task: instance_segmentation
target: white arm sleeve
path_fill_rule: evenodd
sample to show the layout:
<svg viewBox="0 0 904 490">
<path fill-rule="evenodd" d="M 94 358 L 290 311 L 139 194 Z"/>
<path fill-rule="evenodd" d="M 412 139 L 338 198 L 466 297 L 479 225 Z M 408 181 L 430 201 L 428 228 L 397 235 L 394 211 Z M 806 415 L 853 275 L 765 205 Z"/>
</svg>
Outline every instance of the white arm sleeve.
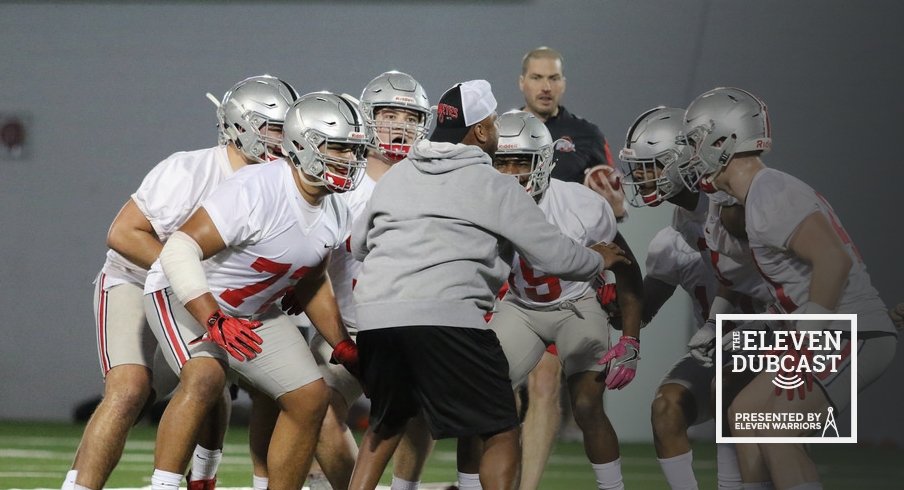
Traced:
<svg viewBox="0 0 904 490">
<path fill-rule="evenodd" d="M 203 253 L 197 242 L 187 234 L 177 230 L 169 239 L 164 246 L 159 257 L 163 269 L 177 298 L 184 304 L 210 291 L 205 272 L 202 265 Z"/>
</svg>

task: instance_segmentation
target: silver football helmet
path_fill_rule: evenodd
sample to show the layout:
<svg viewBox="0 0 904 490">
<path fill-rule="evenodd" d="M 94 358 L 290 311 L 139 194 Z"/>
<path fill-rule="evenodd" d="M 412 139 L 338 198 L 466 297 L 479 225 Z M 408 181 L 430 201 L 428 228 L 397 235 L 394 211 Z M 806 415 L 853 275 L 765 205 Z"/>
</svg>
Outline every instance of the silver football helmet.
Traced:
<svg viewBox="0 0 904 490">
<path fill-rule="evenodd" d="M 360 183 L 366 168 L 366 151 L 373 141 L 366 133 L 363 118 L 356 105 L 345 97 L 328 92 L 313 92 L 300 97 L 287 112 L 283 129 L 282 149 L 305 182 L 311 185 L 327 187 L 332 192 L 340 193 L 352 190 Z M 328 149 L 340 149 L 352 152 L 350 158 L 339 158 L 326 153 Z"/>
<path fill-rule="evenodd" d="M 432 121 L 432 113 L 426 93 L 420 84 L 410 75 L 396 71 L 390 71 L 380 75 L 369 82 L 362 92 L 360 100 L 360 109 L 368 126 L 375 135 L 376 149 L 391 162 L 396 162 L 406 157 L 412 145 L 419 140 L 426 137 Z M 384 108 L 409 110 L 417 114 L 418 122 L 407 122 L 401 114 L 377 119 L 378 111 Z"/>
<path fill-rule="evenodd" d="M 752 94 L 742 89 L 721 87 L 704 93 L 691 103 L 684 116 L 684 124 L 688 142 L 695 148 L 696 154 L 692 161 L 681 169 L 682 176 L 686 185 L 690 188 L 700 187 L 708 191 L 713 191 L 704 182 L 704 178 L 713 176 L 729 163 L 735 154 L 745 152 L 767 152 L 771 147 L 771 131 L 768 111 L 764 102 Z"/>
<path fill-rule="evenodd" d="M 231 142 L 249 159 L 256 162 L 263 162 L 281 157 L 279 133 L 282 129 L 286 112 L 298 96 L 296 91 L 287 83 L 273 76 L 263 75 L 248 78 L 239 82 L 225 94 L 217 109 L 217 115 L 219 126 L 219 138 L 221 143 Z"/>
<path fill-rule="evenodd" d="M 680 165 L 686 165 L 693 155 L 693 148 L 688 145 L 683 135 L 683 118 L 685 110 L 660 106 L 643 113 L 632 125 L 628 131 L 624 148 L 619 152 L 619 157 L 625 164 L 625 185 L 629 190 L 629 203 L 636 207 L 649 206 L 653 207 L 674 196 L 684 189 L 678 169 Z"/>
<path fill-rule="evenodd" d="M 543 193 L 548 187 L 551 173 L 555 165 L 553 158 L 554 151 L 552 138 L 544 123 L 537 119 L 533 114 L 523 111 L 513 110 L 499 116 L 496 123 L 498 127 L 498 147 L 494 159 L 494 166 L 510 156 L 527 157 L 531 162 L 531 167 L 528 173 L 515 175 L 519 180 L 523 177 L 527 176 L 525 188 L 531 196 L 537 196 Z"/>
</svg>

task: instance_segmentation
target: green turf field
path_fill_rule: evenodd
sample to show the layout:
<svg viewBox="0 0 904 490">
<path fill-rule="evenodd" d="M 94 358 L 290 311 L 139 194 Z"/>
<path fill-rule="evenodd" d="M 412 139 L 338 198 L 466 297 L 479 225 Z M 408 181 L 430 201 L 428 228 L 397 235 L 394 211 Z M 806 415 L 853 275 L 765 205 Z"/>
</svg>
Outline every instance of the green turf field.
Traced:
<svg viewBox="0 0 904 490">
<path fill-rule="evenodd" d="M 59 488 L 82 432 L 82 425 L 21 422 L 0 422 L 0 488 L 9 489 Z M 904 489 L 904 451 L 900 450 L 858 447 L 849 445 L 821 445 L 813 450 L 827 489 Z M 595 488 L 594 480 L 580 443 L 560 442 L 549 462 L 541 487 L 545 490 L 574 490 Z M 148 486 L 152 470 L 154 428 L 146 424 L 134 428 L 122 460 L 108 483 L 109 488 L 132 488 Z M 652 446 L 647 444 L 622 444 L 623 471 L 627 488 L 631 490 L 660 489 L 667 488 L 658 466 Z M 250 463 L 248 457 L 246 427 L 236 427 L 229 430 L 223 463 L 220 468 L 218 487 L 250 487 Z M 455 480 L 455 454 L 453 441 L 440 441 L 430 459 L 423 478 L 423 482 L 450 482 Z M 694 445 L 695 467 L 701 489 L 715 488 L 715 450 L 712 444 L 699 443 Z"/>
</svg>

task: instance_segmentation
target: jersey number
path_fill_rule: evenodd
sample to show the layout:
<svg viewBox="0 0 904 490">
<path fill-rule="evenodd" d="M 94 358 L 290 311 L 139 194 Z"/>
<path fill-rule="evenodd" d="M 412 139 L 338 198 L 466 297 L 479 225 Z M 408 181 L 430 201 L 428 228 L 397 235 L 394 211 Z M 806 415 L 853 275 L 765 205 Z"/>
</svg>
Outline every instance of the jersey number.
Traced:
<svg viewBox="0 0 904 490">
<path fill-rule="evenodd" d="M 559 298 L 561 294 L 561 285 L 558 277 L 542 275 L 537 276 L 529 264 L 521 257 L 518 258 L 522 276 L 528 287 L 523 288 L 523 293 L 531 300 L 537 302 L 550 302 Z M 545 285 L 548 292 L 542 294 L 539 290 L 539 287 Z M 510 278 L 509 284 L 514 287 L 515 283 L 514 278 Z"/>
<path fill-rule="evenodd" d="M 272 274 L 272 275 L 256 283 L 248 285 L 239 289 L 232 289 L 226 290 L 219 295 L 228 304 L 237 308 L 248 298 L 263 291 L 284 276 L 289 270 L 292 265 L 275 262 L 260 256 L 251 266 L 256 272 L 264 272 Z M 288 286 L 276 293 L 262 305 L 262 308 L 266 308 L 274 301 L 290 290 L 292 286 Z M 294 281 L 301 279 L 311 268 L 309 267 L 302 267 L 293 272 L 290 278 Z"/>
</svg>

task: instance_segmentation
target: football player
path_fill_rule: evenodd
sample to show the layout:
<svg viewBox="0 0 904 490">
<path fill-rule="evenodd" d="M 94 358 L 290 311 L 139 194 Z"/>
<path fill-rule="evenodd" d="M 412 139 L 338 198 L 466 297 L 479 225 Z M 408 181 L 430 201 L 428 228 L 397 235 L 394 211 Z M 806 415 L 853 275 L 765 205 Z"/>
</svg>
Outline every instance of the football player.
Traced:
<svg viewBox="0 0 904 490">
<path fill-rule="evenodd" d="M 432 114 L 426 93 L 420 84 L 408 74 L 390 70 L 374 78 L 363 89 L 359 104 L 367 129 L 374 133 L 374 145 L 368 150 L 366 172 L 357 188 L 341 195 L 350 209 L 353 219 L 361 215 L 377 181 L 397 162 L 406 156 L 412 145 L 427 136 L 431 122 Z M 312 349 L 328 386 L 332 389 L 331 403 L 325 418 L 316 454 L 321 467 L 334 488 L 347 488 L 357 455 L 357 445 L 346 423 L 349 407 L 362 393 L 362 387 L 355 377 L 340 366 L 330 364 L 331 348 L 321 335 L 315 335 L 311 342 Z M 411 421 L 393 458 L 394 472 L 391 486 L 393 490 L 417 490 L 422 469 L 433 446 L 433 440 L 422 418 L 418 417 Z M 344 323 L 353 338 L 358 332 L 353 292 L 362 264 L 352 256 L 347 243 L 334 251 L 328 270 Z"/>
<path fill-rule="evenodd" d="M 675 363 L 661 382 L 650 409 L 655 445 L 660 465 L 671 487 L 675 489 L 696 488 L 697 484 L 692 467 L 692 453 L 687 434 L 688 427 L 710 420 L 713 416 L 711 390 L 715 372 L 712 358 L 714 342 L 714 323 L 716 314 L 733 312 L 735 303 L 741 303 L 743 312 L 762 311 L 769 298 L 765 286 L 753 269 L 724 256 L 719 248 L 708 245 L 704 228 L 712 229 L 720 227 L 717 213 L 715 222 L 707 223 L 710 203 L 707 198 L 685 188 L 677 168 L 691 159 L 693 151 L 683 138 L 683 109 L 658 107 L 642 114 L 629 129 L 620 157 L 627 167 L 625 186 L 628 191 L 630 204 L 636 207 L 657 206 L 667 201 L 675 205 L 672 224 L 659 232 L 649 245 L 644 282 L 644 320 L 649 322 L 679 285 L 691 298 L 697 324 L 702 326 L 689 343 L 690 351 Z M 718 449 L 718 475 L 720 488 L 739 488 L 740 477 L 733 448 L 729 445 L 720 445 Z"/>
<path fill-rule="evenodd" d="M 167 395 L 174 386 L 162 386 L 159 382 L 168 373 L 153 373 L 154 352 L 157 343 L 147 326 L 142 301 L 147 269 L 156 260 L 164 242 L 220 183 L 244 166 L 271 160 L 278 152 L 284 114 L 297 95 L 290 85 L 272 76 L 257 76 L 241 81 L 225 94 L 217 112 L 221 144 L 213 148 L 175 154 L 160 163 L 147 175 L 138 189 L 124 205 L 110 227 L 107 242 L 110 248 L 103 268 L 96 281 L 94 304 L 100 365 L 105 379 L 105 396 L 87 425 L 73 464 L 63 488 L 101 489 L 121 456 L 129 428 L 135 423 L 145 406 L 149 406 L 155 398 Z M 217 420 L 212 419 L 195 451 L 189 488 L 213 488 L 216 468 L 220 459 L 223 435 L 228 419 L 228 398 L 219 407 Z"/>
<path fill-rule="evenodd" d="M 223 388 L 231 372 L 278 402 L 279 413 L 267 452 L 268 486 L 272 489 L 300 489 L 309 466 L 330 395 L 305 340 L 293 323 L 274 304 L 292 288 L 309 293 L 305 313 L 334 348 L 332 358 L 357 373 L 357 348 L 345 330 L 325 270 L 331 250 L 343 245 L 350 232 L 351 216 L 345 203 L 335 194 L 354 189 L 363 176 L 368 141 L 360 112 L 350 100 L 324 91 L 300 97 L 288 110 L 283 128 L 282 149 L 287 159 L 247 169 L 217 188 L 167 242 L 149 272 L 145 287 L 145 306 L 149 322 L 170 366 L 180 374 L 180 383 L 158 427 L 152 488 L 162 489 L 176 486 L 187 464 L 187 446 L 212 408 L 215 395 Z"/>
<path fill-rule="evenodd" d="M 729 417 L 738 412 L 825 412 L 830 405 L 841 411 L 849 404 L 851 375 L 850 362 L 844 362 L 853 348 L 859 351 L 858 389 L 862 390 L 881 375 L 893 358 L 897 341 L 896 333 L 885 306 L 871 283 L 861 256 L 833 210 L 825 198 L 797 178 L 766 166 L 760 156 L 771 148 L 771 129 L 766 105 L 752 93 L 736 88 L 716 88 L 701 95 L 689 106 L 684 118 L 685 133 L 697 156 L 680 169 L 686 184 L 710 192 L 723 191 L 744 207 L 744 228 L 753 258 L 775 299 L 777 307 L 784 313 L 856 313 L 858 317 L 858 345 L 852 346 L 848 337 L 837 354 L 843 357 L 838 372 L 816 377 L 817 390 L 812 389 L 812 378 L 799 390 L 773 390 L 774 373 L 761 373 L 739 393 L 729 408 Z M 801 444 L 739 445 L 744 481 L 755 483 L 769 477 L 780 488 L 821 488 L 816 468 Z M 850 325 L 844 322 L 805 320 L 793 325 L 796 330 L 850 330 Z M 809 431 L 732 430 L 734 436 L 802 436 Z M 805 356 L 807 352 L 786 352 L 790 355 Z"/>
<path fill-rule="evenodd" d="M 491 320 L 490 328 L 496 332 L 509 363 L 512 382 L 516 389 L 523 384 L 550 344 L 555 343 L 565 376 L 575 419 L 584 435 L 585 449 L 600 488 L 623 488 L 617 436 L 604 411 L 603 394 L 605 388 L 622 389 L 634 379 L 639 358 L 639 339 L 642 290 L 639 266 L 615 267 L 622 317 L 622 334 L 616 345 L 609 347 L 609 318 L 597 301 L 592 282 L 566 281 L 535 268 L 523 257 L 515 253 L 512 260 L 508 291 Z M 615 242 L 630 255 L 628 247 L 616 230 L 616 220 L 608 202 L 587 187 L 550 178 L 552 167 L 553 142 L 548 130 L 539 119 L 526 112 L 512 111 L 499 117 L 499 146 L 493 161 L 494 167 L 502 173 L 514 175 L 536 201 L 549 222 L 557 225 L 564 234 L 582 243 Z"/>
</svg>

